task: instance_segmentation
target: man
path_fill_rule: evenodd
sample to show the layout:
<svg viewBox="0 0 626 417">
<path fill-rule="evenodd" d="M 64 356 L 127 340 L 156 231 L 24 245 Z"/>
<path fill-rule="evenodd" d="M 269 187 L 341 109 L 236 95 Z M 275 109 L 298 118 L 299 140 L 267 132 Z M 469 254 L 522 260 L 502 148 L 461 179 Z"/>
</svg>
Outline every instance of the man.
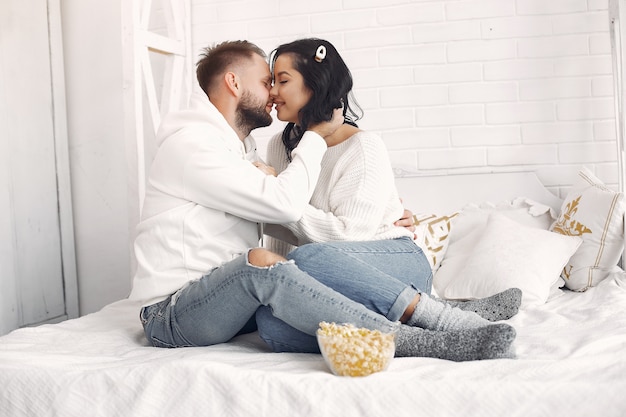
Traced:
<svg viewBox="0 0 626 417">
<path fill-rule="evenodd" d="M 321 321 L 331 321 L 393 332 L 399 325 L 323 285 L 281 256 L 257 247 L 260 238 L 258 223 L 280 223 L 299 219 L 310 198 L 318 178 L 321 160 L 326 148 L 324 137 L 333 133 L 344 121 L 341 109 L 336 110 L 331 120 L 312 127 L 304 136 L 293 153 L 293 163 L 278 176 L 268 175 L 250 162 L 255 159 L 254 140 L 248 136 L 251 130 L 271 124 L 269 91 L 272 81 L 264 52 L 247 41 L 234 41 L 208 48 L 198 64 L 197 75 L 203 93 L 194 94 L 189 109 L 166 115 L 157 135 L 159 147 L 150 171 L 143 210 L 135 245 L 138 266 L 130 298 L 142 301 L 141 319 L 147 338 L 154 347 L 202 346 L 225 342 L 237 334 L 261 305 L 269 306 L 275 315 L 289 325 L 312 336 Z M 445 316 L 447 323 L 466 323 L 471 330 L 451 333 L 450 348 L 457 350 L 445 356 L 454 360 L 478 359 L 509 356 L 515 330 L 503 324 L 488 326 L 473 317 L 446 310 L 434 312 L 433 323 Z M 423 336 L 422 329 L 411 328 L 403 333 L 402 339 L 407 348 L 405 354 L 416 354 L 413 350 Z"/>
</svg>

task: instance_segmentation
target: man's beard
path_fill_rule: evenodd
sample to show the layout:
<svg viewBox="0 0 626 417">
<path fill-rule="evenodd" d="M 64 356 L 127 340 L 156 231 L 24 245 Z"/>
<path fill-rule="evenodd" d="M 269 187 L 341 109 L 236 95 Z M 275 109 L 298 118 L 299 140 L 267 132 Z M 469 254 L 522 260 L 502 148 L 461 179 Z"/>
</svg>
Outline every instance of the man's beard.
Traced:
<svg viewBox="0 0 626 417">
<path fill-rule="evenodd" d="M 273 120 L 270 114 L 266 110 L 267 102 L 261 103 L 255 101 L 252 95 L 249 91 L 245 91 L 236 109 L 236 123 L 240 130 L 248 134 L 254 129 L 261 127 L 269 126 Z"/>
</svg>

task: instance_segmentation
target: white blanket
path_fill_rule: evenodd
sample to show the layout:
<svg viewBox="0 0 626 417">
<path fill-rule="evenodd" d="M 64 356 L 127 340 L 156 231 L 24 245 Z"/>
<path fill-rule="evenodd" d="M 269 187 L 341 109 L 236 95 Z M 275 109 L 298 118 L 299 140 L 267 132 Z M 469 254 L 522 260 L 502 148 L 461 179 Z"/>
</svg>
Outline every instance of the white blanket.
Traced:
<svg viewBox="0 0 626 417">
<path fill-rule="evenodd" d="M 395 358 L 387 371 L 362 378 L 336 377 L 329 372 L 321 356 L 309 354 L 278 354 L 269 352 L 255 334 L 241 336 L 230 343 L 200 348 L 164 349 L 147 347 L 138 318 L 138 306 L 126 300 L 113 303 L 99 312 L 62 323 L 18 330 L 0 339 L 0 417 L 38 416 L 89 417 L 104 416 L 334 416 L 569 416 L 626 416 L 626 274 L 620 270 L 598 286 L 584 293 L 567 292 L 542 306 L 525 309 L 508 322 L 517 329 L 516 347 L 519 358 L 458 363 L 428 358 Z"/>
</svg>

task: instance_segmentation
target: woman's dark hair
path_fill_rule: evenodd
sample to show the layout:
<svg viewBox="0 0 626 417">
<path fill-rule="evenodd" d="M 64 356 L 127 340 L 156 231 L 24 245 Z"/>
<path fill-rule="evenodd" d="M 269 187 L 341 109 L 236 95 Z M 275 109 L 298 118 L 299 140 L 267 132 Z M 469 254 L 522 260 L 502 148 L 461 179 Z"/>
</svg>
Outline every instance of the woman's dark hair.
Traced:
<svg viewBox="0 0 626 417">
<path fill-rule="evenodd" d="M 288 54 L 292 57 L 294 68 L 303 76 L 304 84 L 312 93 L 310 100 L 299 112 L 299 125 L 289 122 L 282 133 L 282 140 L 286 148 L 288 158 L 291 160 L 291 151 L 296 148 L 305 131 L 311 126 L 332 119 L 334 109 L 343 106 L 344 122 L 356 126 L 356 121 L 362 117 L 362 111 L 354 99 L 351 93 L 353 82 L 352 76 L 348 68 L 334 46 L 326 40 L 314 38 L 305 38 L 281 45 L 270 54 L 270 65 L 273 74 L 275 62 L 279 55 Z M 316 54 L 321 45 L 326 51 L 323 59 L 316 59 Z"/>
</svg>

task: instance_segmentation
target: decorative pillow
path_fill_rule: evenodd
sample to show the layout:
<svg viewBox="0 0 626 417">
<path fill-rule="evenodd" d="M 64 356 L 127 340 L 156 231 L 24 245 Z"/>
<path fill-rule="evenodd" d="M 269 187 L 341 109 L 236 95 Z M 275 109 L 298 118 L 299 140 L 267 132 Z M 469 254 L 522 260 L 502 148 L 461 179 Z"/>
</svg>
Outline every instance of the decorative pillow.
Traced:
<svg viewBox="0 0 626 417">
<path fill-rule="evenodd" d="M 605 279 L 609 273 L 617 264 L 624 248 L 624 195 L 609 189 L 585 167 L 579 172 L 579 179 L 567 196 L 562 206 L 560 215 L 551 228 L 554 232 L 570 236 L 581 236 L 582 244 L 566 265 L 562 273 L 565 284 L 568 288 L 577 291 L 584 291 Z"/>
<path fill-rule="evenodd" d="M 413 218 L 416 229 L 414 233 L 416 237 L 415 242 L 422 250 L 427 258 L 434 274 L 438 269 L 445 254 L 448 246 L 451 227 L 451 220 L 459 213 L 454 213 L 450 215 L 422 214 L 414 214 Z"/>
<path fill-rule="evenodd" d="M 444 271 L 448 259 L 446 258 L 434 280 L 435 289 L 440 296 L 447 299 L 465 299 L 484 298 L 512 287 L 520 288 L 523 293 L 521 306 L 540 305 L 547 301 L 555 284 L 559 281 L 560 271 L 581 244 L 582 239 L 578 237 L 566 236 L 538 228 L 526 226 L 499 213 L 492 213 L 488 217 L 485 227 L 475 231 L 471 249 L 458 258 L 454 266 Z"/>
</svg>

